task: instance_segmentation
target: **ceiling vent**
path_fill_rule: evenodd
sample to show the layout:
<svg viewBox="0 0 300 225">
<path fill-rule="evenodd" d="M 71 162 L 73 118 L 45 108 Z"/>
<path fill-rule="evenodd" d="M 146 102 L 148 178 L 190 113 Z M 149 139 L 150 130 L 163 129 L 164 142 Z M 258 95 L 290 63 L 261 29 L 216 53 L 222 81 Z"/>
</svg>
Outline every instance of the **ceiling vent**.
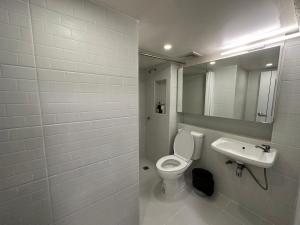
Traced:
<svg viewBox="0 0 300 225">
<path fill-rule="evenodd" d="M 195 51 L 190 51 L 192 52 L 188 52 L 188 53 L 181 56 L 178 58 L 191 58 L 202 57 L 203 55 Z"/>
</svg>

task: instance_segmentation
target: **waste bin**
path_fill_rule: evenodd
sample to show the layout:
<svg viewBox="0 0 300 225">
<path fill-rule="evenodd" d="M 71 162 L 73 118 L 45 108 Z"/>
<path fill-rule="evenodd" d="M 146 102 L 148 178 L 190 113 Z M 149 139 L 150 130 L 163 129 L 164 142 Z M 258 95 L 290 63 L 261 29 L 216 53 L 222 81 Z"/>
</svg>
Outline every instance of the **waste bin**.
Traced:
<svg viewBox="0 0 300 225">
<path fill-rule="evenodd" d="M 194 188 L 208 196 L 212 196 L 214 192 L 214 182 L 212 173 L 207 170 L 200 168 L 194 168 L 192 171 L 192 183 Z"/>
</svg>

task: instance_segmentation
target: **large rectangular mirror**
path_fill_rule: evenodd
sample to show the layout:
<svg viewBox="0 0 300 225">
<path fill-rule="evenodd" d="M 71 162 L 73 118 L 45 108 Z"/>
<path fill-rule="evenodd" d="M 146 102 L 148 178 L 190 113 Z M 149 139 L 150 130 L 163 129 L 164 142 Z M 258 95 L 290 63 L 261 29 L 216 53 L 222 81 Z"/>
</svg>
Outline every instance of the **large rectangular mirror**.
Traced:
<svg viewBox="0 0 300 225">
<path fill-rule="evenodd" d="M 274 109 L 276 97 L 277 83 L 278 77 L 277 73 L 280 50 L 280 46 L 266 49 L 207 63 L 185 67 L 183 69 L 182 86 L 182 112 L 185 113 L 227 118 L 266 123 L 272 123 L 274 115 Z"/>
</svg>

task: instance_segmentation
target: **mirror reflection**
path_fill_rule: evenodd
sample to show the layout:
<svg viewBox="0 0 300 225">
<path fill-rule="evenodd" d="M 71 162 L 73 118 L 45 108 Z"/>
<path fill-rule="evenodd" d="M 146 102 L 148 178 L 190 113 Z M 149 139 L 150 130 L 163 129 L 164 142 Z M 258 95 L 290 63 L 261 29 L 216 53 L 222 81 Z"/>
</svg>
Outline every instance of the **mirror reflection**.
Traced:
<svg viewBox="0 0 300 225">
<path fill-rule="evenodd" d="M 273 122 L 277 83 L 277 71 L 280 51 L 280 47 L 275 47 L 233 57 L 211 62 L 188 67 L 184 67 L 183 71 L 182 86 L 182 112 L 186 113 L 243 120 L 267 123 Z"/>
</svg>

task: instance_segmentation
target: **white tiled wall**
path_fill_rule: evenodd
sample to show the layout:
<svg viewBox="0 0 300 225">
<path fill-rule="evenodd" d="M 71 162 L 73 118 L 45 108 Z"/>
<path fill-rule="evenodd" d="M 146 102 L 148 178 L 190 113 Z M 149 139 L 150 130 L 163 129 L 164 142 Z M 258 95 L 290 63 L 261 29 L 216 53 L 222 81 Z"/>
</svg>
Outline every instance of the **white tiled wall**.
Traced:
<svg viewBox="0 0 300 225">
<path fill-rule="evenodd" d="M 30 15 L 29 7 L 26 1 L 18 0 L 20 1 L 12 0 L 0 0 L 0 28 L 1 32 L 0 37 L 0 63 L 24 66 L 34 66 L 34 54 L 32 41 Z"/>
<path fill-rule="evenodd" d="M 1 71 L 0 82 L 1 82 L 0 99 L 1 111 L 0 124 L 0 224 L 47 224 L 51 220 L 50 199 L 48 188 L 47 173 L 45 163 L 44 150 L 40 111 L 37 88 L 36 70 L 33 68 L 0 64 Z"/>
<path fill-rule="evenodd" d="M 138 180 L 138 115 L 137 40 L 136 21 L 132 19 L 85 0 L 0 0 L 0 224 L 31 224 L 35 225 L 58 224 L 137 224 L 138 218 L 137 186 Z"/>
<path fill-rule="evenodd" d="M 300 88 L 300 72 L 299 68 L 300 52 L 300 38 L 292 40 L 286 42 L 283 53 L 283 58 L 281 67 L 280 80 L 279 100 L 277 106 L 277 112 L 273 128 L 272 141 L 273 146 L 279 150 L 279 159 L 278 164 L 275 168 L 278 172 L 291 179 L 299 184 L 300 166 L 300 142 L 299 138 L 300 108 L 299 100 Z M 297 189 L 295 186 L 296 194 L 292 195 L 291 201 L 284 201 L 282 208 L 287 208 L 290 206 L 294 206 L 297 199 Z M 277 193 L 284 198 L 285 193 Z"/>
</svg>

